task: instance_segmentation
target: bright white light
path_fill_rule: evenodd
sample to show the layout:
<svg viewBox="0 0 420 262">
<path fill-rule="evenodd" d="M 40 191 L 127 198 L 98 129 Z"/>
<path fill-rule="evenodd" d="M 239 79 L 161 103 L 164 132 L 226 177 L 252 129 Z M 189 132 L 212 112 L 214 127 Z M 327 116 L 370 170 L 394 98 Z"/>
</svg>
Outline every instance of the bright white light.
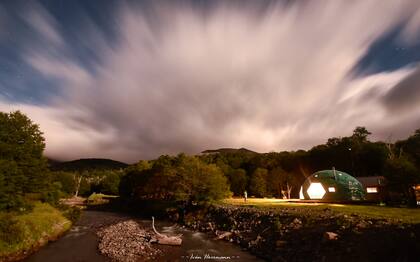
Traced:
<svg viewBox="0 0 420 262">
<path fill-rule="evenodd" d="M 328 192 L 336 192 L 335 187 L 328 187 Z"/>
<path fill-rule="evenodd" d="M 377 187 L 368 187 L 366 188 L 367 192 L 368 193 L 377 193 L 378 192 Z"/>
<path fill-rule="evenodd" d="M 303 187 L 302 186 L 299 193 L 299 197 L 302 201 L 304 198 L 303 191 Z"/>
<path fill-rule="evenodd" d="M 322 199 L 326 192 L 321 183 L 311 183 L 307 191 L 308 194 L 311 199 Z"/>
</svg>

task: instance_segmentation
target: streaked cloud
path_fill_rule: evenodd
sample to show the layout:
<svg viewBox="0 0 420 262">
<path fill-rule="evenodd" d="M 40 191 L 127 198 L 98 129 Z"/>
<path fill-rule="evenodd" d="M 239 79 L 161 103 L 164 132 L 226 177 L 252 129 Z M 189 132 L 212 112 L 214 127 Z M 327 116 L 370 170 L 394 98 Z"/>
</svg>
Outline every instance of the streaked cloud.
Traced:
<svg viewBox="0 0 420 262">
<path fill-rule="evenodd" d="M 86 28 L 81 28 L 75 39 L 97 57 L 94 61 L 83 60 L 72 52 L 75 44 L 64 40 L 59 26 L 46 10 L 34 9 L 36 13 L 25 18 L 48 45 L 48 51 L 36 44 L 28 44 L 21 58 L 44 78 L 53 80 L 61 92 L 44 105 L 13 104 L 4 97 L 0 105 L 1 110 L 21 109 L 40 123 L 47 139 L 47 154 L 65 159 L 85 157 L 108 157 L 120 160 L 131 161 L 179 152 L 196 153 L 208 148 L 227 147 L 244 147 L 263 152 L 307 148 L 326 141 L 327 137 L 349 135 L 355 126 L 364 125 L 382 140 L 392 134 L 396 138 L 407 135 L 414 130 L 412 120 L 420 117 L 420 105 L 411 103 L 419 92 L 418 81 L 410 80 L 419 73 L 412 64 L 394 71 L 358 76 L 351 75 L 353 68 L 367 52 L 372 43 L 390 30 L 401 27 L 401 39 L 409 43 L 418 40 L 418 25 L 419 2 L 408 1 L 297 1 L 290 3 L 220 2 L 204 7 L 187 2 L 153 3 L 146 5 L 121 5 L 112 16 L 117 33 L 116 41 L 110 42 L 90 18 L 85 16 Z M 392 113 L 403 108 L 397 119 Z M 404 97 L 411 93 L 410 104 Z"/>
<path fill-rule="evenodd" d="M 411 112 L 414 108 L 419 108 L 420 94 L 420 66 L 415 71 L 410 74 L 396 85 L 383 97 L 384 103 L 389 111 L 392 113 L 399 114 L 403 113 L 407 111 Z"/>
</svg>

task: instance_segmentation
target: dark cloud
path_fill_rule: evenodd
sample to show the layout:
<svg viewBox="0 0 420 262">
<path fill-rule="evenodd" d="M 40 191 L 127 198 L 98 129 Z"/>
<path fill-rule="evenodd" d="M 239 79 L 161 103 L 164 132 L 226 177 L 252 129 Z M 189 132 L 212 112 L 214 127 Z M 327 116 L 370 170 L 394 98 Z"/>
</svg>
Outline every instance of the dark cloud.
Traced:
<svg viewBox="0 0 420 262">
<path fill-rule="evenodd" d="M 399 114 L 404 111 L 411 111 L 414 109 L 418 109 L 420 102 L 420 66 L 415 71 L 403 79 L 388 92 L 383 98 L 383 102 L 387 109 L 392 113 Z"/>
</svg>

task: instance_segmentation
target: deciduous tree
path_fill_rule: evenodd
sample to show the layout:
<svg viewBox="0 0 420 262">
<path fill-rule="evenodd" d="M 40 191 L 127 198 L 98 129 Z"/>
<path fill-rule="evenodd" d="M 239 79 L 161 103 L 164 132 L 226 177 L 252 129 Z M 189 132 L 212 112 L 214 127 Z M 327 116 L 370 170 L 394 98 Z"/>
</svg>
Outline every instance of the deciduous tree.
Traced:
<svg viewBox="0 0 420 262">
<path fill-rule="evenodd" d="M 44 193 L 48 190 L 49 184 L 47 165 L 46 159 L 43 156 L 43 151 L 45 147 L 44 139 L 38 125 L 33 123 L 27 116 L 18 111 L 10 113 L 6 113 L 0 112 L 0 205 L 0 209 L 12 209 L 18 207 L 27 193 Z"/>
</svg>

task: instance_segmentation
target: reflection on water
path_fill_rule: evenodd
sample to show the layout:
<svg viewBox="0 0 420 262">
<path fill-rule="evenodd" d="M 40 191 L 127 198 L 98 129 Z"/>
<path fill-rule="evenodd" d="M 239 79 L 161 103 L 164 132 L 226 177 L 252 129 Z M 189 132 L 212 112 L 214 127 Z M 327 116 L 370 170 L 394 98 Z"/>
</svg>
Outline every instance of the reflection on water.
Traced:
<svg viewBox="0 0 420 262">
<path fill-rule="evenodd" d="M 29 262 L 61 261 L 64 262 L 82 262 L 86 261 L 93 262 L 110 261 L 107 257 L 100 255 L 97 249 L 98 241 L 94 231 L 104 225 L 108 225 L 119 221 L 128 219 L 129 217 L 116 213 L 93 211 L 84 211 L 81 218 L 75 226 L 64 236 L 57 241 L 49 244 L 25 260 Z M 166 222 L 158 221 L 156 225 L 158 231 L 165 234 L 172 235 L 182 234 L 183 242 L 181 246 L 167 246 L 161 245 L 157 246 L 166 254 L 157 261 L 187 261 L 191 260 L 202 261 L 262 261 L 246 252 L 242 251 L 240 247 L 224 241 L 217 241 L 205 234 L 200 232 L 195 232 L 182 228 L 177 225 L 172 225 Z M 145 227 L 150 228 L 152 222 L 148 220 L 142 220 L 138 222 Z M 216 259 L 219 256 L 220 260 Z"/>
</svg>

